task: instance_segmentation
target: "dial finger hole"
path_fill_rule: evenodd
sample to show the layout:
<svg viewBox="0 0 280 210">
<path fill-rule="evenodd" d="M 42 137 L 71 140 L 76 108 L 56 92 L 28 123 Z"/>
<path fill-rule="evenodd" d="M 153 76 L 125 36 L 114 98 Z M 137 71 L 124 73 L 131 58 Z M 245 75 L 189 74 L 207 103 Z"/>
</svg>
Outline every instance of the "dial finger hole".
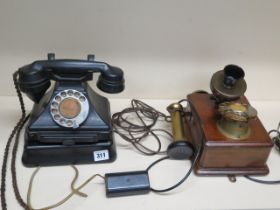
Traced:
<svg viewBox="0 0 280 210">
<path fill-rule="evenodd" d="M 58 114 L 58 110 L 57 109 L 53 109 L 51 110 L 52 114 Z"/>
<path fill-rule="evenodd" d="M 67 94 L 70 96 L 74 95 L 73 94 L 73 92 L 74 91 L 71 90 L 67 91 Z"/>
<path fill-rule="evenodd" d="M 75 92 L 74 95 L 74 96 L 78 98 L 80 95 L 80 93 L 79 92 Z"/>
<path fill-rule="evenodd" d="M 86 101 L 85 100 L 85 97 L 83 96 L 82 96 L 78 99 L 82 102 Z"/>
<path fill-rule="evenodd" d="M 65 122 L 65 119 L 63 118 L 61 118 L 59 122 L 62 124 L 66 123 Z"/>
<path fill-rule="evenodd" d="M 56 102 L 52 102 L 52 106 L 55 108 L 59 107 L 58 106 L 58 103 Z"/>
<path fill-rule="evenodd" d="M 61 97 L 60 96 L 56 96 L 55 99 L 58 103 L 59 102 L 61 101 Z"/>
<path fill-rule="evenodd" d="M 55 116 L 54 114 L 54 119 L 56 120 L 60 119 L 60 115 L 56 114 Z"/>
<path fill-rule="evenodd" d="M 67 123 L 67 126 L 72 126 L 73 124 L 73 122 L 69 120 L 65 123 Z"/>
<path fill-rule="evenodd" d="M 66 97 L 67 93 L 66 95 L 66 92 L 61 92 L 61 96 L 64 97 Z"/>
</svg>

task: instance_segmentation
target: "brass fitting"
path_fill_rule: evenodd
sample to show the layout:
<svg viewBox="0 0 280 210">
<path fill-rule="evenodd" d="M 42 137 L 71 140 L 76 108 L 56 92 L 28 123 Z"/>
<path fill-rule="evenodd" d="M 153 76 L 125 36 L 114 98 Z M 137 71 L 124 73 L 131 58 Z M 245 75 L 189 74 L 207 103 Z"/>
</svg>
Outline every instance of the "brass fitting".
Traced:
<svg viewBox="0 0 280 210">
<path fill-rule="evenodd" d="M 194 149 L 192 144 L 186 139 L 184 131 L 183 122 L 183 118 L 182 114 L 184 110 L 183 109 L 182 105 L 178 103 L 173 103 L 167 107 L 167 111 L 170 113 L 171 117 L 172 125 L 173 141 L 168 147 L 167 152 L 168 156 L 172 159 L 188 159 L 192 157 L 194 152 Z"/>
</svg>

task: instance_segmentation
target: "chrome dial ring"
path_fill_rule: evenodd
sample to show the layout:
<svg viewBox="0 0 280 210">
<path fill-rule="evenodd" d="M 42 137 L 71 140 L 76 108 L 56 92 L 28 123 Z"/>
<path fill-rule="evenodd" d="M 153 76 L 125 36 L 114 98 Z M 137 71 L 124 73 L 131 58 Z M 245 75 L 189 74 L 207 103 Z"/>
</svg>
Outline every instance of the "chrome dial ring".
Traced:
<svg viewBox="0 0 280 210">
<path fill-rule="evenodd" d="M 52 117 L 55 122 L 59 125 L 64 127 L 73 128 L 78 128 L 86 119 L 88 115 L 89 111 L 89 103 L 85 95 L 82 93 L 76 90 L 71 89 L 67 89 L 60 92 L 56 95 L 53 98 L 51 102 L 50 111 Z"/>
</svg>

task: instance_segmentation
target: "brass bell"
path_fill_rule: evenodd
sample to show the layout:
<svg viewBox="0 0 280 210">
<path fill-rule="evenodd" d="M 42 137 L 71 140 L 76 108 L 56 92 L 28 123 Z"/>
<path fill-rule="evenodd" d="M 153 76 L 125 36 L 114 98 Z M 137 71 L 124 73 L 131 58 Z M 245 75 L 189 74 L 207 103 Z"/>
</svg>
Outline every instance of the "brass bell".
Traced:
<svg viewBox="0 0 280 210">
<path fill-rule="evenodd" d="M 250 136 L 251 132 L 248 122 L 250 122 L 248 121 L 257 117 L 257 111 L 252 106 L 248 104 L 244 104 L 237 102 L 225 102 L 220 104 L 219 103 L 218 112 L 220 113 L 221 117 L 217 122 L 217 126 L 220 132 L 227 137 L 233 139 L 240 140 L 245 139 Z"/>
</svg>

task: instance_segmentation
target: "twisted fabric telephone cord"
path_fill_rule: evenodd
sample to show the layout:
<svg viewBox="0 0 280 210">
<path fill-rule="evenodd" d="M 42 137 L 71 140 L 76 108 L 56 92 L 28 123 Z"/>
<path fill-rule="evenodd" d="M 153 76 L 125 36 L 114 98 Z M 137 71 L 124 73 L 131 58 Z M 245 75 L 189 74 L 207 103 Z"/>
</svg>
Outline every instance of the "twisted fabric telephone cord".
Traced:
<svg viewBox="0 0 280 210">
<path fill-rule="evenodd" d="M 0 194 L 1 200 L 1 205 L 3 210 L 7 210 L 6 193 L 6 186 L 7 166 L 10 148 L 13 141 L 14 136 L 16 135 L 12 153 L 12 159 L 11 168 L 13 187 L 16 198 L 19 203 L 24 209 L 28 209 L 27 204 L 23 201 L 22 197 L 19 192 L 17 180 L 16 175 L 16 170 L 15 166 L 16 154 L 18 146 L 19 141 L 20 131 L 29 117 L 29 115 L 26 116 L 26 112 L 21 92 L 20 91 L 19 86 L 17 80 L 18 75 L 18 71 L 16 71 L 13 75 L 13 80 L 15 87 L 19 100 L 22 113 L 20 120 L 18 122 L 12 131 L 8 139 L 5 147 L 2 165 L 1 174 L 1 191 L 0 189 L 1 195 Z"/>
</svg>

